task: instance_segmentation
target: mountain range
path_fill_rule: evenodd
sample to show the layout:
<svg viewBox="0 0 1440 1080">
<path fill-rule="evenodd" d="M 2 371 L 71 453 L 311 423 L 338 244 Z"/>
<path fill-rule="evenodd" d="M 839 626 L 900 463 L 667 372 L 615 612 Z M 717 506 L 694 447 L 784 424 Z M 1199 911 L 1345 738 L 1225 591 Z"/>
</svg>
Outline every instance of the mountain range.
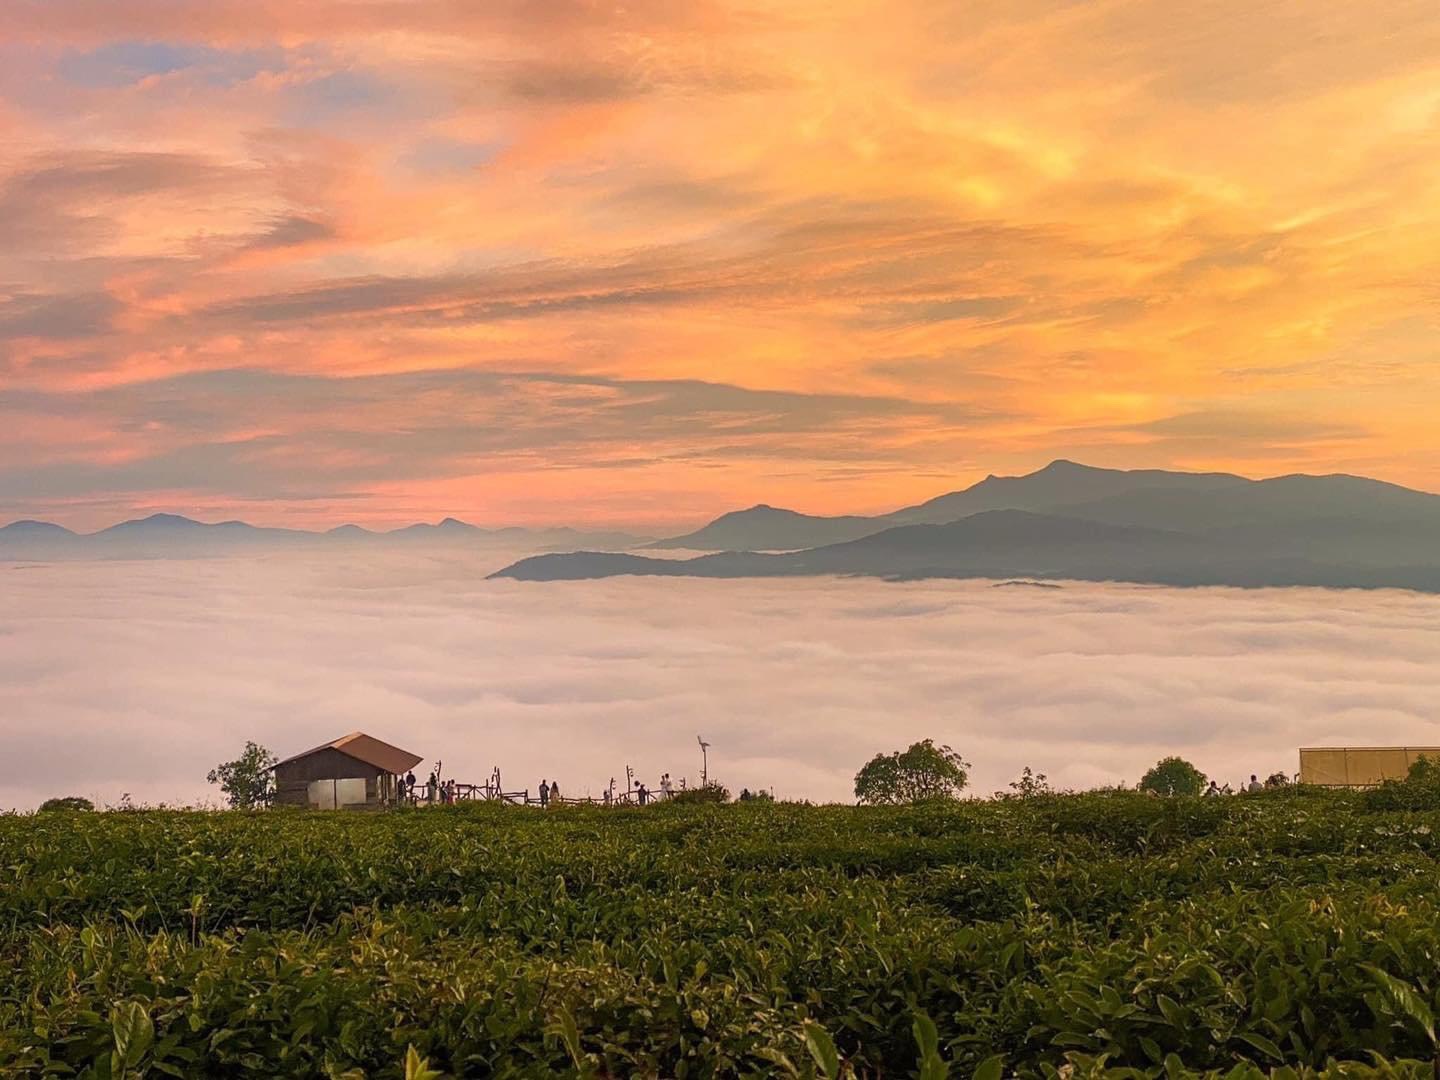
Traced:
<svg viewBox="0 0 1440 1080">
<path fill-rule="evenodd" d="M 449 517 L 435 524 L 421 523 L 386 531 L 372 531 L 350 523 L 324 532 L 254 526 L 240 521 L 206 523 L 171 514 L 155 514 L 144 518 L 128 520 L 92 533 L 78 533 L 49 522 L 26 520 L 0 527 L 0 559 L 76 559 L 194 557 L 300 549 L 387 548 L 439 547 L 444 548 L 482 547 L 539 551 L 570 550 L 583 546 L 601 550 L 625 550 L 647 542 L 649 538 L 618 532 L 583 532 L 568 528 L 482 528 Z"/>
<path fill-rule="evenodd" d="M 630 574 L 719 577 L 839 574 L 891 577 L 1017 577 L 1251 586 L 1288 585 L 1395 587 L 1440 591 L 1440 496 L 1362 477 L 1293 475 L 1257 480 L 1221 473 L 1100 469 L 1061 459 L 1027 476 L 988 478 L 966 489 L 875 517 L 817 517 L 763 505 L 724 515 L 697 531 L 651 544 L 652 549 L 709 549 L 711 553 L 687 559 L 592 551 L 541 555 L 519 561 L 494 576 L 530 580 L 562 580 Z"/>
</svg>

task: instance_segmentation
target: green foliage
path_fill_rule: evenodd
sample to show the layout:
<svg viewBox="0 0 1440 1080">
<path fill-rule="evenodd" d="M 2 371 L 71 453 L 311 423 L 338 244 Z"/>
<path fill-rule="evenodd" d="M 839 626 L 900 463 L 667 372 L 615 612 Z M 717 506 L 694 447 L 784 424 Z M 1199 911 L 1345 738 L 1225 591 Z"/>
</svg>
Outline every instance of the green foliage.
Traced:
<svg viewBox="0 0 1440 1080">
<path fill-rule="evenodd" d="M 1438 1046 L 1434 1017 L 1432 1010 L 1423 997 L 1405 982 L 1372 965 L 1364 964 L 1362 968 L 1378 985 L 1383 993 L 1380 1000 L 1383 1004 L 1379 1007 L 1371 1003 L 1378 1015 L 1387 1016 L 1395 1015 L 1398 1019 L 1412 1023 L 1423 1033 L 1432 1047 Z"/>
<path fill-rule="evenodd" d="M 1204 791 L 1208 777 L 1189 762 L 1174 755 L 1161 760 L 1146 773 L 1139 784 L 1140 790 L 1168 796 L 1181 795 L 1198 795 Z"/>
<path fill-rule="evenodd" d="M 45 800 L 38 809 L 42 812 L 61 811 L 94 811 L 94 806 L 90 799 L 79 796 L 69 796 L 65 797 L 56 797 Z"/>
<path fill-rule="evenodd" d="M 871 1077 L 1177 1080 L 1430 1077 L 1440 985 L 1440 811 L 1374 811 L 1361 794 L 1300 788 L 1277 798 L 1156 799 L 1132 791 L 875 807 L 744 804 L 631 814 L 577 806 L 549 816 L 476 803 L 437 813 L 263 815 L 140 810 L 125 814 L 0 816 L 0 1077 L 323 1077 L 338 1080 L 462 1077 Z"/>
<path fill-rule="evenodd" d="M 138 1075 L 140 1064 L 154 1042 L 154 1025 L 144 1004 L 138 1001 L 128 1001 L 115 1004 L 110 1011 L 110 1025 L 113 1038 L 113 1049 L 110 1056 L 110 1075 L 116 1080 L 121 1080 L 133 1072 Z"/>
<path fill-rule="evenodd" d="M 907 750 L 875 755 L 855 776 L 855 795 L 859 802 L 872 805 L 890 805 L 911 804 L 931 800 L 956 798 L 967 782 L 969 764 L 948 746 L 936 746 L 931 738 L 911 745 Z"/>
<path fill-rule="evenodd" d="M 225 794 L 230 807 L 236 809 L 256 809 L 268 806 L 274 801 L 275 781 L 272 769 L 279 759 L 267 749 L 253 742 L 247 742 L 244 751 L 237 759 L 219 765 L 208 773 L 207 780 L 210 784 L 218 784 Z"/>
<path fill-rule="evenodd" d="M 1033 773 L 1029 766 L 1025 766 L 1020 777 L 1009 784 L 1010 791 L 994 793 L 997 798 L 1032 798 L 1055 794 L 1048 783 L 1048 777 L 1042 773 Z"/>
<path fill-rule="evenodd" d="M 673 803 L 688 804 L 722 804 L 730 801 L 730 790 L 717 781 L 712 780 L 700 787 L 674 791 L 668 801 Z"/>
<path fill-rule="evenodd" d="M 1405 779 L 1398 781 L 1387 781 L 1362 793 L 1363 806 L 1375 811 L 1424 810 L 1440 809 L 1440 766 L 1425 757 L 1421 757 L 1412 764 Z"/>
</svg>

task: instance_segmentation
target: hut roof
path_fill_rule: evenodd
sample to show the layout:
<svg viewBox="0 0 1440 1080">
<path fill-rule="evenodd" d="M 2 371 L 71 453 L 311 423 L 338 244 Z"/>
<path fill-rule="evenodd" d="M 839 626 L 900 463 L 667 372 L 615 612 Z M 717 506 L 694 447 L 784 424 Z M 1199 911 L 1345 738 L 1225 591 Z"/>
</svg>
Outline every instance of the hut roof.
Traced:
<svg viewBox="0 0 1440 1080">
<path fill-rule="evenodd" d="M 422 761 L 422 757 L 357 731 L 277 762 L 278 767 L 327 749 L 333 749 L 389 773 L 399 774 L 411 769 Z"/>
</svg>

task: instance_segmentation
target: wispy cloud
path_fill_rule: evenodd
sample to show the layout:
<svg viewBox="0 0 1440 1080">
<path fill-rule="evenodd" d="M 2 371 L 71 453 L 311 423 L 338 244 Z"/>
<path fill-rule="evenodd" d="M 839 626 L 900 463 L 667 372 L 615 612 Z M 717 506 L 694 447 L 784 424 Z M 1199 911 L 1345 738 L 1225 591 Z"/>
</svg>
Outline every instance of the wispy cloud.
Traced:
<svg viewBox="0 0 1440 1080">
<path fill-rule="evenodd" d="M 594 480 L 566 493 L 568 517 L 667 503 L 697 517 L 758 496 L 833 511 L 892 506 L 974 478 L 1080 452 L 1100 463 L 1274 471 L 1352 469 L 1439 489 L 1433 430 L 1439 231 L 1440 24 L 1427 0 L 1317 6 L 1310 4 L 1031 3 L 985 8 L 951 3 L 505 2 L 53 0 L 9 6 L 0 71 L 0 409 L 14 416 L 19 393 L 77 397 L 69 418 L 0 445 L 37 482 L 0 497 L 0 518 L 68 507 L 73 525 L 92 525 L 84 500 L 119 501 L 117 461 L 138 507 L 163 486 L 178 501 L 250 500 L 279 473 L 261 462 L 310 460 L 306 490 L 389 497 L 403 478 L 434 509 L 468 502 L 529 515 L 538 473 L 595 468 Z M 760 393 L 910 402 L 891 427 L 816 429 L 816 408 L 775 408 L 769 445 L 702 432 L 714 411 L 619 410 L 599 393 L 565 415 L 574 438 L 554 438 L 551 409 L 489 412 L 497 377 L 518 371 L 612 383 L 729 386 Z M 238 390 L 254 444 L 238 464 L 195 432 L 193 461 L 222 459 L 198 487 L 147 440 L 188 393 L 206 410 L 207 374 L 236 370 L 334 383 L 302 422 L 276 400 L 267 418 Z M 364 432 L 390 431 L 368 485 L 350 452 L 313 453 L 346 419 L 355 378 L 424 372 L 451 385 L 444 407 L 467 422 L 417 421 L 408 396 L 367 404 Z M 88 394 L 123 387 L 168 386 L 164 407 L 139 388 L 112 428 Z M 479 415 L 506 430 L 481 454 L 462 430 Z"/>
</svg>

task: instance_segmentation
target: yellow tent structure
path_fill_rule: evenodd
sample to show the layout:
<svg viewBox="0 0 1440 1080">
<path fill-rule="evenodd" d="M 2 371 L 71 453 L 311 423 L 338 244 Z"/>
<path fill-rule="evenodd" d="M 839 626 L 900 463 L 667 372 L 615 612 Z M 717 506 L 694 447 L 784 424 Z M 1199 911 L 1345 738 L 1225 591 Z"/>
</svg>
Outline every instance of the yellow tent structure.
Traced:
<svg viewBox="0 0 1440 1080">
<path fill-rule="evenodd" d="M 1440 747 L 1312 747 L 1299 749 L 1300 783 L 1339 787 L 1362 787 L 1375 786 L 1386 780 L 1405 778 L 1411 765 L 1424 756 L 1440 764 Z"/>
</svg>

